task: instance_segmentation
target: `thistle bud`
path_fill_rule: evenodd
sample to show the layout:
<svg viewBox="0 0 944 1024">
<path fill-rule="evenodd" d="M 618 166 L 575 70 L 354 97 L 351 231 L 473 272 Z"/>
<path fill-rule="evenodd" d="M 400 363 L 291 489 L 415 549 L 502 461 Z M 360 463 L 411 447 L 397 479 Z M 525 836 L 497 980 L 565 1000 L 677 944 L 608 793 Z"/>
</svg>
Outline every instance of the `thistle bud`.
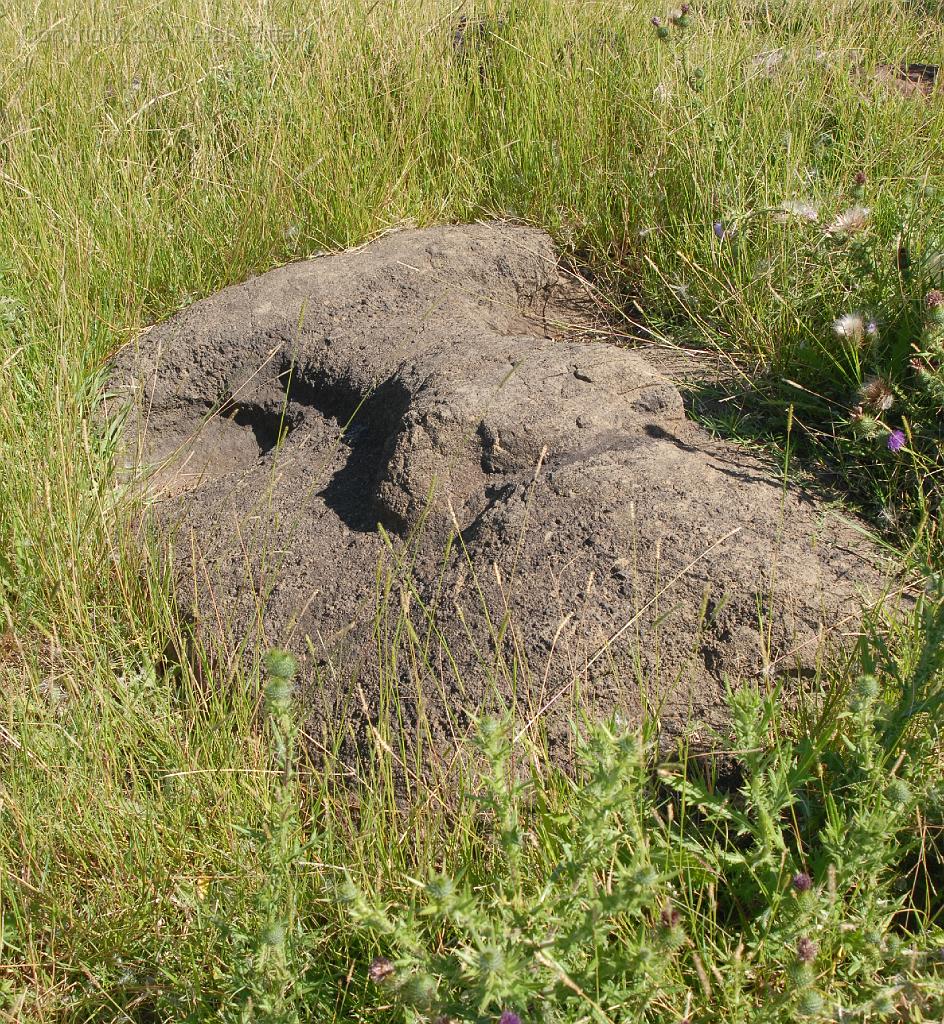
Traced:
<svg viewBox="0 0 944 1024">
<path fill-rule="evenodd" d="M 859 438 L 866 439 L 871 439 L 877 437 L 882 431 L 880 422 L 873 416 L 864 412 L 860 405 L 853 413 L 850 418 L 854 432 Z"/>
<path fill-rule="evenodd" d="M 871 674 L 863 674 L 858 679 L 856 683 L 856 693 L 861 699 L 869 701 L 874 700 L 878 695 L 880 691 L 879 683 L 876 677 Z"/>
<path fill-rule="evenodd" d="M 297 663 L 295 657 L 287 651 L 279 649 L 272 649 L 265 654 L 264 663 L 267 674 L 272 678 L 287 680 L 293 679 L 297 671 Z"/>
<path fill-rule="evenodd" d="M 886 795 L 892 804 L 900 806 L 906 805 L 911 800 L 911 790 L 906 781 L 899 778 L 893 778 L 886 789 Z"/>
<path fill-rule="evenodd" d="M 264 692 L 266 707 L 271 713 L 275 713 L 286 710 L 291 706 L 292 696 L 294 688 L 290 679 L 273 678 L 265 687 Z"/>
<path fill-rule="evenodd" d="M 286 937 L 286 930 L 284 925 L 280 922 L 275 922 L 267 926 L 262 936 L 262 940 L 265 945 L 272 947 L 278 947 L 284 944 Z"/>
<path fill-rule="evenodd" d="M 669 31 L 668 27 L 664 25 L 662 19 L 658 16 L 653 16 L 651 19 L 651 25 L 655 28 L 657 37 L 661 40 L 666 40 L 669 36 Z"/>
<path fill-rule="evenodd" d="M 421 1010 L 429 1009 L 436 997 L 437 991 L 437 981 L 430 975 L 425 973 L 418 973 L 409 978 L 401 991 L 406 1002 Z"/>
<path fill-rule="evenodd" d="M 817 1017 L 823 1012 L 824 1002 L 822 995 L 816 989 L 810 988 L 802 993 L 798 1002 L 797 1008 L 801 1016 L 808 1017 Z"/>
</svg>

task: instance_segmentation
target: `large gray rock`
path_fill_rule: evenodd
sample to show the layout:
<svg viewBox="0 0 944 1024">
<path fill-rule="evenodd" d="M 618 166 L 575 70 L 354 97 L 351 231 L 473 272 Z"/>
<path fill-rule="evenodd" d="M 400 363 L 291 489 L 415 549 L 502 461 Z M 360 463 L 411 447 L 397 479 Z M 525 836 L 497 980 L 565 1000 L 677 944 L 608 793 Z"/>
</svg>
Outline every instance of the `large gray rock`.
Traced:
<svg viewBox="0 0 944 1024">
<path fill-rule="evenodd" d="M 570 293 L 548 235 L 531 228 L 494 224 L 402 231 L 359 250 L 285 266 L 219 292 L 147 332 L 119 356 L 115 379 L 134 388 L 134 436 L 145 464 L 163 463 L 152 479 L 155 511 L 172 533 L 175 564 L 205 628 L 259 645 L 286 645 L 303 656 L 314 725 L 344 703 L 369 719 L 394 692 L 407 727 L 422 719 L 437 738 L 465 727 L 468 713 L 496 695 L 512 700 L 522 721 L 548 726 L 553 738 L 578 699 L 593 710 L 636 717 L 648 706 L 672 734 L 690 722 L 717 726 L 723 719 L 724 678 L 808 674 L 827 639 L 839 640 L 857 631 L 862 597 L 873 599 L 883 588 L 872 550 L 817 499 L 783 484 L 781 472 L 736 446 L 718 442 L 687 420 L 678 389 L 639 355 L 610 343 L 577 340 L 561 327 Z"/>
</svg>

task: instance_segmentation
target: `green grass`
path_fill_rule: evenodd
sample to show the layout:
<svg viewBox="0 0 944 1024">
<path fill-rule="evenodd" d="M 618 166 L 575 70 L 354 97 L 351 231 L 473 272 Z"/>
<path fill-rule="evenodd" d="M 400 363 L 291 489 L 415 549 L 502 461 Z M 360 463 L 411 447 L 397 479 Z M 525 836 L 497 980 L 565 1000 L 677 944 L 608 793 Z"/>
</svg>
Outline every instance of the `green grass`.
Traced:
<svg viewBox="0 0 944 1024">
<path fill-rule="evenodd" d="M 216 288 L 290 259 L 360 243 L 392 225 L 506 215 L 542 225 L 595 277 L 626 332 L 725 353 L 740 372 L 721 406 L 694 398 L 721 432 L 782 450 L 791 420 L 791 461 L 821 469 L 926 578 L 942 566 L 940 336 L 924 298 L 941 280 L 944 243 L 944 99 L 902 98 L 850 68 L 905 59 L 944 64 L 944 10 L 936 3 L 729 0 L 691 11 L 692 26 L 660 42 L 649 19 L 662 8 L 549 0 L 470 6 L 486 28 L 456 51 L 457 7 L 439 2 L 244 5 L 181 0 L 144 7 L 108 0 L 92 5 L 4 3 L 0 29 L 0 863 L 0 1021 L 408 1020 L 430 974 L 453 1014 L 496 1021 L 503 1006 L 552 1020 L 745 1020 L 834 1019 L 839 1003 L 862 1019 L 941 1019 L 936 943 L 940 902 L 940 593 L 934 587 L 909 622 L 876 633 L 805 702 L 800 716 L 746 704 L 741 779 L 735 818 L 673 764 L 654 774 L 652 746 L 598 737 L 582 768 L 586 791 L 545 763 L 539 746 L 522 745 L 507 773 L 500 739 L 446 782 L 415 780 L 407 809 L 396 802 L 396 734 L 375 736 L 376 757 L 352 780 L 332 756 L 287 774 L 278 749 L 295 727 L 280 706 L 264 727 L 259 675 L 224 659 L 201 671 L 167 653 L 185 648 L 171 587 L 115 477 L 115 433 L 96 416 L 107 357 L 143 325 Z M 881 415 L 853 416 L 859 386 L 873 375 L 888 381 L 895 405 Z M 875 344 L 837 340 L 832 321 L 860 308 L 879 319 Z M 823 227 L 856 203 L 871 208 L 868 231 L 848 240 L 827 237 Z M 474 894 L 463 921 L 425 881 L 441 871 Z M 647 870 L 645 885 L 608 904 L 599 894 L 628 872 Z M 370 986 L 366 968 L 376 954 L 396 959 L 396 983 Z M 783 200 L 813 203 L 819 223 L 777 222 Z M 502 947 L 504 960 L 457 971 L 461 951 Z M 880 679 L 877 701 L 846 700 L 863 672 Z M 811 935 L 820 949 L 812 965 L 797 964 L 796 942 Z M 815 891 L 800 901 L 790 878 L 810 869 Z M 613 780 L 595 776 L 598 766 L 626 756 Z M 887 450 L 889 429 L 906 432 L 904 451 Z M 784 51 L 770 75 L 758 55 Z M 921 351 L 927 380 L 908 364 Z"/>
</svg>

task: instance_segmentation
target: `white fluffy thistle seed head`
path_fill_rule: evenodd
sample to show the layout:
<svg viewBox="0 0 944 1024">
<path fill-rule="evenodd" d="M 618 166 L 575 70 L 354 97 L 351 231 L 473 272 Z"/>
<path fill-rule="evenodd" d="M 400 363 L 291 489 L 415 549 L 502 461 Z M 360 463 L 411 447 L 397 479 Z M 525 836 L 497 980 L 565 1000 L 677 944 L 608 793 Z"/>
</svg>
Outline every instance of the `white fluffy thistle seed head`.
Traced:
<svg viewBox="0 0 944 1024">
<path fill-rule="evenodd" d="M 858 312 L 850 312 L 839 317 L 833 324 L 833 330 L 837 337 L 860 348 L 866 336 L 867 324 L 864 316 Z"/>
<path fill-rule="evenodd" d="M 828 235 L 838 238 L 847 238 L 862 232 L 868 227 L 870 219 L 870 208 L 858 205 L 839 214 L 826 230 Z"/>
<path fill-rule="evenodd" d="M 815 224 L 819 217 L 818 209 L 810 203 L 797 200 L 784 200 L 773 215 L 773 220 L 777 223 L 784 224 L 794 221 L 803 221 Z"/>
</svg>

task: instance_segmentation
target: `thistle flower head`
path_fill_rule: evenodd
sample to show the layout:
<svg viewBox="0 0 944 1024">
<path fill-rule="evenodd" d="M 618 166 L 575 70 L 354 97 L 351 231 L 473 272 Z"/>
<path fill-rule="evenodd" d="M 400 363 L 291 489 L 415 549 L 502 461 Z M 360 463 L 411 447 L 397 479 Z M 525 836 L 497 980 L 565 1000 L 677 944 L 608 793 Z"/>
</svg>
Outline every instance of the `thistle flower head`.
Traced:
<svg viewBox="0 0 944 1024">
<path fill-rule="evenodd" d="M 867 322 L 860 312 L 849 312 L 836 319 L 833 324 L 833 332 L 841 339 L 849 342 L 857 347 L 861 346 L 866 336 Z"/>
<path fill-rule="evenodd" d="M 661 40 L 666 40 L 669 36 L 669 30 L 667 26 L 663 24 L 662 18 L 658 16 L 653 16 L 650 21 L 656 32 L 657 37 Z"/>
<path fill-rule="evenodd" d="M 869 226 L 870 208 L 857 205 L 839 214 L 827 229 L 827 234 L 833 237 L 841 239 L 848 238 L 865 230 Z"/>
<path fill-rule="evenodd" d="M 389 958 L 378 956 L 371 963 L 368 969 L 368 977 L 370 981 L 376 984 L 381 984 L 393 977 L 396 971 L 393 963 Z"/>
<path fill-rule="evenodd" d="M 944 292 L 938 289 L 934 289 L 927 294 L 925 298 L 925 305 L 928 311 L 932 324 L 939 326 L 944 324 Z"/>
<path fill-rule="evenodd" d="M 498 1020 L 498 1024 L 522 1024 L 520 1016 L 512 1010 L 505 1009 L 502 1013 Z"/>
<path fill-rule="evenodd" d="M 816 207 L 809 203 L 797 200 L 788 199 L 782 202 L 773 215 L 773 220 L 777 223 L 785 224 L 792 220 L 813 223 L 819 219 L 819 213 Z"/>
<path fill-rule="evenodd" d="M 455 884 L 451 877 L 444 874 L 433 876 L 426 884 L 426 893 L 432 899 L 438 902 L 444 903 L 452 901 L 455 897 L 456 893 L 456 889 Z"/>
<path fill-rule="evenodd" d="M 895 429 L 890 432 L 887 441 L 887 446 L 890 451 L 896 453 L 906 446 L 906 436 L 901 429 Z"/>
<path fill-rule="evenodd" d="M 275 713 L 286 710 L 291 706 L 292 696 L 294 688 L 291 680 L 275 677 L 265 687 L 264 692 L 266 706 L 270 712 Z"/>
<path fill-rule="evenodd" d="M 680 913 L 676 910 L 668 903 L 666 903 L 660 913 L 661 924 L 666 928 L 674 927 L 679 924 L 681 917 Z"/>
<path fill-rule="evenodd" d="M 797 944 L 797 958 L 802 963 L 811 963 L 815 958 L 818 951 L 818 945 L 811 939 L 805 936 L 800 938 Z"/>
<path fill-rule="evenodd" d="M 878 413 L 888 411 L 894 405 L 894 393 L 888 382 L 877 376 L 866 380 L 859 389 L 859 396 L 863 405 Z"/>
<path fill-rule="evenodd" d="M 811 877 L 807 872 L 799 871 L 793 877 L 791 883 L 794 890 L 799 893 L 809 892 L 812 888 L 813 883 Z"/>
<path fill-rule="evenodd" d="M 286 938 L 286 930 L 284 925 L 280 922 L 273 922 L 267 926 L 263 933 L 262 938 L 263 943 L 268 946 L 275 947 L 283 945 Z"/>
<path fill-rule="evenodd" d="M 871 1002 L 871 1010 L 881 1019 L 889 1016 L 895 1011 L 896 1005 L 896 1001 L 894 995 L 894 990 L 888 989 L 884 989 L 877 994 Z"/>
<path fill-rule="evenodd" d="M 874 675 L 864 674 L 858 678 L 850 697 L 850 708 L 855 712 L 861 712 L 867 710 L 879 695 L 880 689 L 878 681 Z M 889 515 L 887 524 L 893 527 L 894 523 Z"/>
<path fill-rule="evenodd" d="M 506 960 L 502 949 L 495 946 L 488 946 L 480 951 L 478 957 L 478 970 L 480 975 L 486 978 L 499 974 L 504 969 Z"/>
<path fill-rule="evenodd" d="M 437 989 L 436 980 L 431 975 L 421 972 L 410 977 L 402 989 L 403 996 L 408 1003 L 421 1010 L 429 1009 L 436 997 Z"/>
</svg>

